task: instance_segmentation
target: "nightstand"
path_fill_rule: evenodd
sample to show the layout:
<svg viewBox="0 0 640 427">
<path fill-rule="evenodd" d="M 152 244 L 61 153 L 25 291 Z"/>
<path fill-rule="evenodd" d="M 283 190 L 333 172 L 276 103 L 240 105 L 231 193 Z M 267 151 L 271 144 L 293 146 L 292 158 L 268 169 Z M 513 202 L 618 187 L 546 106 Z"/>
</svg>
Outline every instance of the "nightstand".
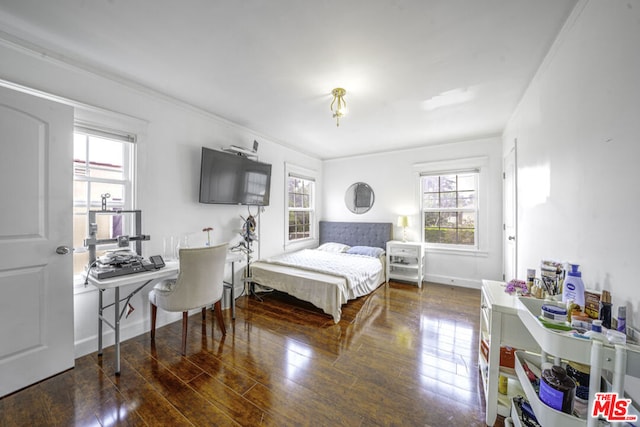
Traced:
<svg viewBox="0 0 640 427">
<path fill-rule="evenodd" d="M 386 246 L 387 280 L 393 279 L 402 281 L 415 282 L 421 289 L 424 275 L 425 252 L 422 243 L 416 242 L 389 241 Z"/>
</svg>

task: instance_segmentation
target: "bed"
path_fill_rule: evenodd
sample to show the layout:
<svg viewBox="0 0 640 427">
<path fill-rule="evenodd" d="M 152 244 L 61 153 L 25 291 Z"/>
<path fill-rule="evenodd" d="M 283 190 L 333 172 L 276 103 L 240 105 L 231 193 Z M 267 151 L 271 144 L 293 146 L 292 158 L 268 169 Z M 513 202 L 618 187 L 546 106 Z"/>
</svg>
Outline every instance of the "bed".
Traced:
<svg viewBox="0 0 640 427">
<path fill-rule="evenodd" d="M 251 266 L 252 282 L 264 287 L 284 292 L 297 298 L 311 303 L 333 317 L 335 324 L 340 321 L 343 304 L 350 300 L 369 294 L 386 281 L 385 253 L 386 242 L 391 239 L 392 223 L 335 222 L 319 221 L 319 246 L 315 249 L 305 249 L 254 262 Z"/>
</svg>

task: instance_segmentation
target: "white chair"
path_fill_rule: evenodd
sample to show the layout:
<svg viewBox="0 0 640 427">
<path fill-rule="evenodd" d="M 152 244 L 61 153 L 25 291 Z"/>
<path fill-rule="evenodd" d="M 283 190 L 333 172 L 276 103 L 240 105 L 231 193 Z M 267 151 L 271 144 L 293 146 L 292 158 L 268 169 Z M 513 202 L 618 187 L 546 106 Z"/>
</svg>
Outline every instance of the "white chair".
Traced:
<svg viewBox="0 0 640 427">
<path fill-rule="evenodd" d="M 226 243 L 217 246 L 200 248 L 188 248 L 179 250 L 179 273 L 177 279 L 165 280 L 157 284 L 148 295 L 151 307 L 151 339 L 155 339 L 155 330 L 157 307 L 170 312 L 183 312 L 182 329 L 182 355 L 186 354 L 188 311 L 202 307 L 202 317 L 206 320 L 206 307 L 213 304 L 215 313 L 223 336 L 227 334 L 222 314 L 221 301 L 223 294 L 223 277 L 228 244 Z"/>
</svg>

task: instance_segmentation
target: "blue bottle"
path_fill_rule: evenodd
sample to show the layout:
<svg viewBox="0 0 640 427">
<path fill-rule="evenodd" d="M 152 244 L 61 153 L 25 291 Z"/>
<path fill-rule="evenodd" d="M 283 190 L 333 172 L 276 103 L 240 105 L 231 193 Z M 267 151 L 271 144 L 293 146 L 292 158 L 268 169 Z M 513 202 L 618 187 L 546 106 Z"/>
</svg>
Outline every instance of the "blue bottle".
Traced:
<svg viewBox="0 0 640 427">
<path fill-rule="evenodd" d="M 617 331 L 619 331 L 626 334 L 626 306 L 620 306 L 618 309 L 618 316 Z"/>
<path fill-rule="evenodd" d="M 569 264 L 571 270 L 568 272 L 563 284 L 562 297 L 562 302 L 565 303 L 571 299 L 577 304 L 584 309 L 585 303 L 584 284 L 581 278 L 581 272 L 578 271 L 579 265 L 575 264 Z"/>
</svg>

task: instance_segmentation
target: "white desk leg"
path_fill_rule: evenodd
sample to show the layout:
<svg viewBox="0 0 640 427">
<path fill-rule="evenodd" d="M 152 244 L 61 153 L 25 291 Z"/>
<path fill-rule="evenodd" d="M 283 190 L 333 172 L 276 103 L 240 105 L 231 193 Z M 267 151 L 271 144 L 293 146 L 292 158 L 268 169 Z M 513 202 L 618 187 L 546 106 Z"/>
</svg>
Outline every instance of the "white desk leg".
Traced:
<svg viewBox="0 0 640 427">
<path fill-rule="evenodd" d="M 98 321 L 98 356 L 102 356 L 102 347 L 103 343 L 102 342 L 103 320 L 102 315 L 103 317 L 103 290 L 99 288 L 98 305 L 98 314 L 99 312 Z"/>
<path fill-rule="evenodd" d="M 235 270 L 234 265 L 235 267 L 235 261 L 232 261 L 231 264 L 232 275 L 231 280 L 230 298 L 230 302 L 232 310 L 232 319 L 235 319 L 236 315 L 235 310 Z"/>
<path fill-rule="evenodd" d="M 115 287 L 115 300 L 114 304 L 115 326 L 115 348 L 116 370 L 115 375 L 120 376 L 120 313 L 119 304 L 120 300 L 119 295 L 119 287 Z"/>
</svg>

